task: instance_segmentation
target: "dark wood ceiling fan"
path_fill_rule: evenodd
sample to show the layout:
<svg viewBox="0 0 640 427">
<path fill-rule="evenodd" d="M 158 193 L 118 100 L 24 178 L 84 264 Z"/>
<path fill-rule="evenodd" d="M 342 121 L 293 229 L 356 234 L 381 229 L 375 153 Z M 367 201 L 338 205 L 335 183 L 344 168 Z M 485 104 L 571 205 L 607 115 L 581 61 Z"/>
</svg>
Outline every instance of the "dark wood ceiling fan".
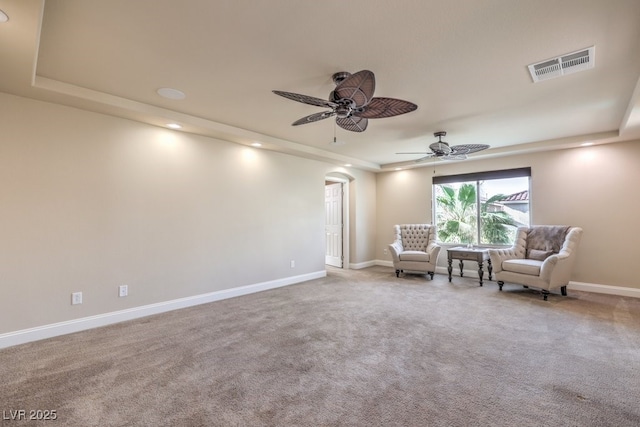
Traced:
<svg viewBox="0 0 640 427">
<path fill-rule="evenodd" d="M 312 114 L 295 121 L 292 125 L 295 126 L 314 122 L 335 116 L 337 125 L 346 130 L 356 132 L 362 132 L 367 129 L 368 119 L 385 118 L 407 113 L 417 109 L 417 105 L 400 99 L 381 97 L 373 97 L 375 86 L 375 78 L 374 73 L 368 70 L 363 70 L 356 73 L 342 72 L 335 73 L 332 77 L 336 87 L 330 94 L 328 100 L 295 93 L 274 90 L 273 93 L 295 101 L 310 105 L 328 108 L 331 110 Z"/>
<path fill-rule="evenodd" d="M 425 161 L 431 158 L 438 158 L 444 160 L 463 160 L 467 159 L 467 154 L 473 153 L 490 148 L 490 146 L 485 144 L 466 144 L 450 146 L 447 142 L 442 141 L 442 137 L 448 134 L 444 131 L 439 131 L 434 133 L 434 136 L 438 138 L 438 141 L 429 145 L 430 152 L 400 152 L 395 154 L 420 154 L 424 156 L 414 161 L 417 163 Z"/>
</svg>

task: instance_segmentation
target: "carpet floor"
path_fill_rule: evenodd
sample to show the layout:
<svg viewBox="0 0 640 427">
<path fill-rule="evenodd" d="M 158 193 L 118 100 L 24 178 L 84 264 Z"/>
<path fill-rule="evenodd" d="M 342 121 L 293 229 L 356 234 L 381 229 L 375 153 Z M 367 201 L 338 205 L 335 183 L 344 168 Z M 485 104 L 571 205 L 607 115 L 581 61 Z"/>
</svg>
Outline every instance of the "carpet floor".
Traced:
<svg viewBox="0 0 640 427">
<path fill-rule="evenodd" d="M 601 426 L 640 426 L 640 299 L 572 291 L 565 297 L 553 293 L 545 303 L 538 292 L 508 283 L 500 293 L 494 281 L 479 287 L 475 279 L 436 275 L 433 281 L 419 274 L 396 278 L 391 268 L 375 267 L 359 270 L 330 269 L 325 278 L 0 350 L 0 406 L 2 426 L 38 425 L 83 426 Z M 56 421 L 15 420 L 17 411 L 55 411 Z"/>
</svg>

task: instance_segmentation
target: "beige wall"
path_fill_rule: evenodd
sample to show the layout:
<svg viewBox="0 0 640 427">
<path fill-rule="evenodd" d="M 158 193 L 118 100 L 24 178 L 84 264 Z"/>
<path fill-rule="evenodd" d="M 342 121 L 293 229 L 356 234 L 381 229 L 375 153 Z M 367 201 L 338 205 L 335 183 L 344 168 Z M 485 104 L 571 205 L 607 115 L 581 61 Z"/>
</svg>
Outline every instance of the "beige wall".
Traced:
<svg viewBox="0 0 640 427">
<path fill-rule="evenodd" d="M 105 313 L 252 284 L 324 271 L 324 177 L 337 168 L 328 164 L 150 126 L 144 124 L 0 93 L 0 242 L 0 289 L 2 296 L 0 334 Z M 360 171 L 354 174 L 356 236 L 351 249 L 355 260 L 373 258 L 373 251 L 359 246 L 369 244 L 362 235 L 375 233 L 375 214 L 360 213 L 369 209 L 367 195 L 375 191 L 375 175 Z M 70 293 L 82 290 L 85 303 L 71 306 Z M 117 286 L 129 285 L 129 297 L 117 298 Z M 296 260 L 295 269 L 290 268 L 290 260 Z"/>
<path fill-rule="evenodd" d="M 375 174 L 370 173 L 365 175 L 358 173 L 361 177 L 354 181 L 350 187 L 350 205 L 355 207 L 350 210 L 350 220 L 352 224 L 350 236 L 351 240 L 350 246 L 352 247 L 350 263 L 355 265 L 375 261 L 376 223 L 376 181 Z"/>
<path fill-rule="evenodd" d="M 438 161 L 435 169 L 436 175 L 445 175 L 531 166 L 532 170 L 531 187 L 532 224 L 569 224 L 584 227 L 584 232 L 573 280 L 579 282 L 635 288 L 640 288 L 640 283 L 635 266 L 640 256 L 637 242 L 640 235 L 640 222 L 637 218 L 640 211 L 640 200 L 635 189 L 640 181 L 640 143 L 636 141 L 484 160 L 448 164 Z M 397 223 L 431 222 L 431 178 L 434 173 L 434 166 L 417 169 L 377 174 L 378 239 L 375 256 L 381 260 L 391 260 L 382 250 L 391 242 L 393 225 Z M 439 258 L 439 264 L 444 265 L 445 250 Z"/>
</svg>

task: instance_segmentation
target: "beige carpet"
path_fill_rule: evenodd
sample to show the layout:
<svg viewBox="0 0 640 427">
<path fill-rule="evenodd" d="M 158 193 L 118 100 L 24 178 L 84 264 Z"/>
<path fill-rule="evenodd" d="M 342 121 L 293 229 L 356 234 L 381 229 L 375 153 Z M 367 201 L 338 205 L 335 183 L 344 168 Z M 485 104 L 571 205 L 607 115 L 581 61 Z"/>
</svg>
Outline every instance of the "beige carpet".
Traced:
<svg viewBox="0 0 640 427">
<path fill-rule="evenodd" d="M 442 274 L 431 281 L 421 275 L 396 278 L 391 268 L 375 267 L 356 271 L 330 270 L 327 278 L 11 348 L 0 351 L 0 405 L 3 426 L 27 426 L 26 422 L 5 419 L 15 410 L 56 410 L 58 420 L 31 422 L 39 426 L 531 426 L 640 426 L 640 300 L 570 291 L 568 298 L 552 294 L 547 303 L 534 291 L 507 284 L 501 293 L 493 281 L 480 288 L 473 279 L 455 277 L 451 285 Z"/>
</svg>

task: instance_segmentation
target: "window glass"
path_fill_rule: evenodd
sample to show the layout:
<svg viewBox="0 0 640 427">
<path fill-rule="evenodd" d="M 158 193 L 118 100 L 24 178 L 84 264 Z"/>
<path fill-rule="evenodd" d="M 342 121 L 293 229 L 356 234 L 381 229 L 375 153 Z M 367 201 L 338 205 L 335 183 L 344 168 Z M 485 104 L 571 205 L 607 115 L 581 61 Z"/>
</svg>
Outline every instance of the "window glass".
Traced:
<svg viewBox="0 0 640 427">
<path fill-rule="evenodd" d="M 437 239 L 442 242 L 447 242 L 471 244 L 477 244 L 478 239 L 476 182 L 464 182 L 462 183 L 455 183 L 435 185 L 436 203 L 436 211 Z"/>
<path fill-rule="evenodd" d="M 512 244 L 515 238 L 515 233 L 517 226 L 529 226 L 529 177 L 513 178 L 478 181 L 481 207 L 480 211 L 481 229 L 480 244 L 499 245 Z"/>
</svg>

